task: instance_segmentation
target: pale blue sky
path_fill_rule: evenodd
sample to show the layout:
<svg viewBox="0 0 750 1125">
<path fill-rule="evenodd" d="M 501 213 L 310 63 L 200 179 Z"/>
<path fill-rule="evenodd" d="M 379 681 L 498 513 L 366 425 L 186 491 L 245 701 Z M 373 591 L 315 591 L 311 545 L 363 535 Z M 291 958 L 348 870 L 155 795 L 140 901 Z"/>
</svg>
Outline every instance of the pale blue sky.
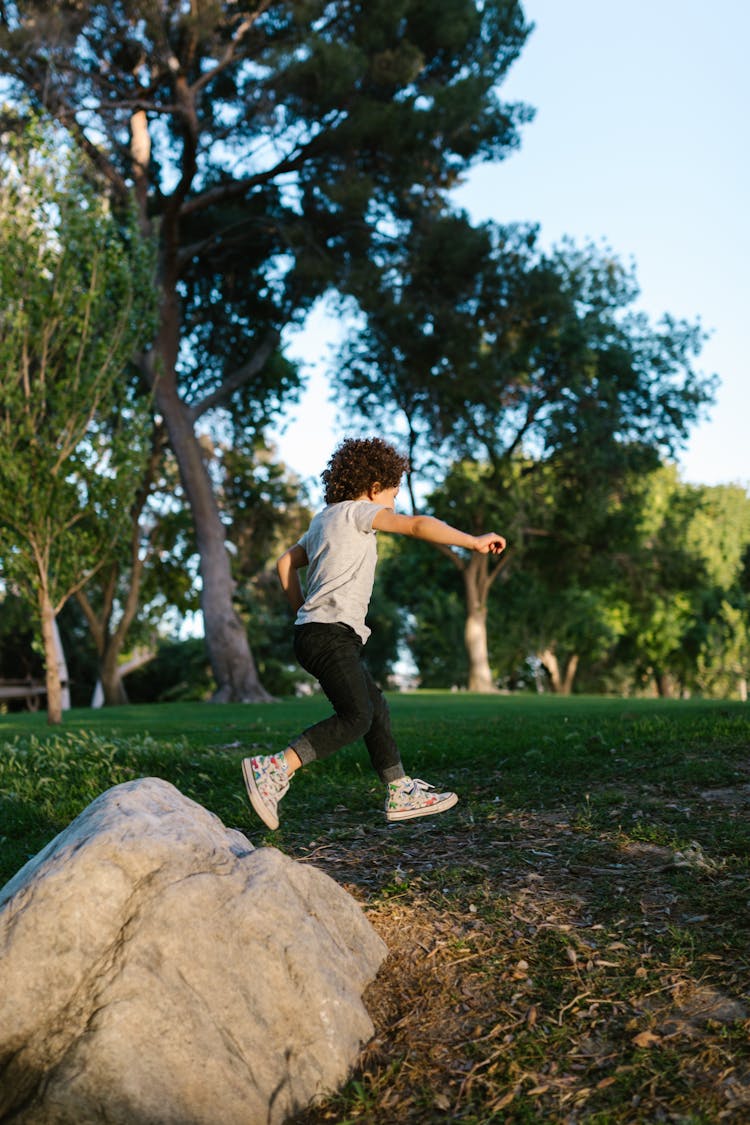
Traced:
<svg viewBox="0 0 750 1125">
<path fill-rule="evenodd" d="M 664 312 L 700 321 L 713 334 L 697 366 L 720 376 L 721 386 L 709 420 L 697 427 L 680 462 L 685 480 L 709 484 L 739 482 L 750 488 L 750 393 L 746 344 L 750 290 L 750 71 L 745 58 L 750 35 L 749 0 L 631 0 L 623 5 L 600 0 L 527 0 L 523 10 L 536 27 L 502 90 L 503 98 L 527 102 L 536 108 L 536 119 L 523 130 L 521 148 L 504 162 L 475 170 L 455 198 L 476 220 L 537 221 L 545 247 L 570 234 L 576 241 L 605 242 L 623 261 L 634 261 L 641 290 L 641 306 L 655 319 Z M 316 362 L 324 354 L 330 330 L 320 317 L 293 349 L 312 366 L 311 389 L 279 442 L 283 458 L 304 476 L 317 476 L 343 431 Z"/>
</svg>

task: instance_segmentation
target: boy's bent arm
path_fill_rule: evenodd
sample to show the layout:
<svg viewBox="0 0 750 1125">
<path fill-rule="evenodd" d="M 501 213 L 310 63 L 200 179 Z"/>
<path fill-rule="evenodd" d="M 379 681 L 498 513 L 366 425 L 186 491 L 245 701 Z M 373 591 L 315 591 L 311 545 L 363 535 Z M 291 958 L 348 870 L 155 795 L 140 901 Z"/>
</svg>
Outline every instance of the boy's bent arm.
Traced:
<svg viewBox="0 0 750 1125">
<path fill-rule="evenodd" d="M 276 566 L 280 583 L 292 610 L 296 613 L 304 603 L 305 599 L 300 580 L 298 570 L 308 564 L 308 559 L 305 551 L 298 543 L 284 553 L 278 560 Z"/>
<path fill-rule="evenodd" d="M 461 547 L 481 553 L 499 553 L 506 548 L 506 539 L 497 533 L 491 532 L 478 536 L 463 532 L 442 521 L 430 516 L 418 515 L 410 516 L 399 514 L 388 508 L 383 508 L 376 515 L 373 521 L 373 528 L 387 532 L 406 535 L 440 545 Z"/>
</svg>

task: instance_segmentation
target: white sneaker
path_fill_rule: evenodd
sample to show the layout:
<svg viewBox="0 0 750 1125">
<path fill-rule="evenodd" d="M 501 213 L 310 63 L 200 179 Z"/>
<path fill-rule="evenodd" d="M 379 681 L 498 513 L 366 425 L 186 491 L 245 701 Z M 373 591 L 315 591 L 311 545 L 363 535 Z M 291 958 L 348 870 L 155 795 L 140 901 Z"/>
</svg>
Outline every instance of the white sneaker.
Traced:
<svg viewBox="0 0 750 1125">
<path fill-rule="evenodd" d="M 271 755 L 247 758 L 242 760 L 242 768 L 246 789 L 251 803 L 256 813 L 270 829 L 276 830 L 280 824 L 277 812 L 278 803 L 288 790 L 290 782 L 285 763 L 280 756 Z"/>
<path fill-rule="evenodd" d="M 449 791 L 440 792 L 433 786 L 419 779 L 406 777 L 389 783 L 385 803 L 385 816 L 387 821 L 393 822 L 441 813 L 453 807 L 458 801 L 457 794 Z"/>
</svg>

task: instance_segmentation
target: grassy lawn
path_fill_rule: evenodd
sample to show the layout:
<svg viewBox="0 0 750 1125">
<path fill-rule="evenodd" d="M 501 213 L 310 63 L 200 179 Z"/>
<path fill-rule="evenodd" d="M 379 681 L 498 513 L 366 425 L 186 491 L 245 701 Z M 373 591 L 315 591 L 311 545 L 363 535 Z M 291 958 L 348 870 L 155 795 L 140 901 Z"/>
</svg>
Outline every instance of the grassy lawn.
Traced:
<svg viewBox="0 0 750 1125">
<path fill-rule="evenodd" d="M 4 881 L 103 789 L 138 775 L 163 776 L 259 845 L 271 844 L 326 871 L 357 898 L 389 946 L 390 956 L 366 998 L 377 1029 L 356 1075 L 340 1095 L 299 1119 L 307 1125 L 325 1122 L 612 1123 L 676 1122 L 692 1125 L 750 1121 L 750 757 L 750 708 L 724 703 L 421 693 L 392 697 L 394 725 L 408 771 L 460 792 L 461 803 L 443 817 L 388 827 L 382 817 L 382 794 L 361 744 L 297 775 L 283 804 L 281 830 L 267 834 L 247 806 L 238 765 L 251 746 L 281 750 L 288 737 L 328 712 L 323 699 L 254 706 L 166 705 L 68 713 L 63 728 L 50 732 L 43 715 L 0 716 L 0 883 Z"/>
</svg>

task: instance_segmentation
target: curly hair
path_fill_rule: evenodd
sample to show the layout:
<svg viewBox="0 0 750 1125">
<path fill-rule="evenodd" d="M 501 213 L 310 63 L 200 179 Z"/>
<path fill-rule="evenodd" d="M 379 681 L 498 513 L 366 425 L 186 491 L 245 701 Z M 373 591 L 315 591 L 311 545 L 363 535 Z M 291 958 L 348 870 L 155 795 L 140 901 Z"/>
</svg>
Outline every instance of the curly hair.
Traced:
<svg viewBox="0 0 750 1125">
<path fill-rule="evenodd" d="M 383 489 L 397 487 L 409 466 L 408 458 L 399 453 L 392 445 L 377 437 L 365 439 L 345 439 L 334 452 L 321 476 L 325 489 L 325 503 L 330 504 L 355 499 L 366 493 L 377 483 Z"/>
</svg>

